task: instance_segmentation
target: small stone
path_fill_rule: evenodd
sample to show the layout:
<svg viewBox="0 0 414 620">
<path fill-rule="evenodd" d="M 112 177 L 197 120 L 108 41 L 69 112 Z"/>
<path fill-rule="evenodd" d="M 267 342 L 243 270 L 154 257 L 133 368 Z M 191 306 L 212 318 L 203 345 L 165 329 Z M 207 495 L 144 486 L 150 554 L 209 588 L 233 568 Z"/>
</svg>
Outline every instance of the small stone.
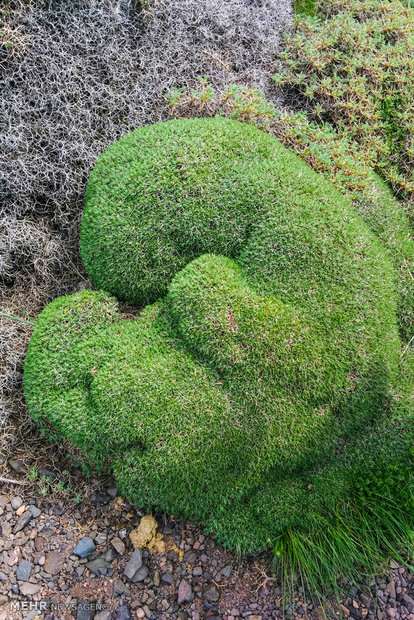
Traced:
<svg viewBox="0 0 414 620">
<path fill-rule="evenodd" d="M 189 583 L 184 579 L 182 579 L 179 585 L 178 592 L 178 597 L 177 601 L 179 605 L 180 605 L 191 600 L 192 596 L 192 589 Z"/>
<path fill-rule="evenodd" d="M 360 595 L 360 599 L 363 604 L 365 608 L 369 609 L 372 603 L 372 601 L 371 597 L 366 594 L 362 593 Z"/>
<path fill-rule="evenodd" d="M 40 516 L 41 512 L 41 510 L 37 507 L 35 505 L 31 505 L 30 507 L 29 505 L 29 510 L 32 514 L 33 518 L 36 518 Z"/>
<path fill-rule="evenodd" d="M 76 620 L 90 620 L 91 618 L 91 603 L 88 601 L 84 599 L 80 599 L 78 603 L 77 609 Z"/>
<path fill-rule="evenodd" d="M 161 581 L 165 584 L 170 585 L 173 583 L 174 579 L 172 574 L 170 573 L 164 573 L 161 578 Z"/>
<path fill-rule="evenodd" d="M 21 460 L 15 459 L 9 459 L 8 463 L 12 470 L 18 474 L 24 474 L 26 470 L 26 468 L 24 464 Z"/>
<path fill-rule="evenodd" d="M 190 564 L 195 564 L 197 561 L 197 555 L 195 551 L 191 550 L 189 550 L 184 554 L 183 559 L 186 562 Z"/>
<path fill-rule="evenodd" d="M 111 540 L 111 544 L 118 554 L 122 555 L 124 554 L 126 549 L 125 545 L 121 540 L 120 538 L 116 537 Z"/>
<path fill-rule="evenodd" d="M 342 604 L 340 606 L 343 614 L 348 617 L 350 614 L 350 612 L 348 608 Z"/>
<path fill-rule="evenodd" d="M 136 611 L 136 616 L 138 620 L 145 618 L 145 614 L 146 616 L 144 609 L 140 608 L 139 607 Z"/>
<path fill-rule="evenodd" d="M 90 572 L 91 572 L 97 576 L 100 576 L 102 573 L 102 569 L 106 569 L 108 568 L 108 564 L 105 559 L 104 556 L 101 555 L 96 558 L 86 563 L 86 566 Z"/>
<path fill-rule="evenodd" d="M 410 614 L 414 614 L 414 599 L 407 594 L 405 594 L 404 596 L 403 594 L 403 599 L 405 607 L 407 608 Z"/>
<path fill-rule="evenodd" d="M 25 505 L 21 505 L 16 511 L 16 515 L 19 516 L 23 514 L 26 510 L 27 507 Z"/>
<path fill-rule="evenodd" d="M 193 569 L 193 575 L 196 576 L 201 576 L 203 573 L 202 567 L 198 566 Z"/>
<path fill-rule="evenodd" d="M 136 583 L 142 581 L 148 576 L 149 572 L 149 570 L 147 566 L 143 565 L 138 569 L 134 575 L 130 580 L 132 583 Z"/>
<path fill-rule="evenodd" d="M 107 540 L 107 535 L 105 532 L 101 532 L 97 534 L 94 539 L 96 545 L 99 545 L 103 543 Z"/>
<path fill-rule="evenodd" d="M 90 503 L 95 505 L 98 506 L 107 504 L 110 502 L 111 498 L 109 495 L 98 492 L 95 492 L 92 496 L 90 500 Z"/>
<path fill-rule="evenodd" d="M 204 596 L 208 602 L 217 602 L 219 599 L 219 591 L 213 585 L 209 585 L 204 592 Z"/>
<path fill-rule="evenodd" d="M 138 548 L 134 550 L 134 551 L 125 567 L 124 572 L 125 576 L 129 579 L 132 579 L 136 573 L 142 565 L 142 551 Z"/>
<path fill-rule="evenodd" d="M 63 566 L 64 559 L 60 553 L 55 551 L 52 551 L 47 554 L 44 565 L 44 571 L 52 575 L 57 575 L 61 570 Z"/>
<path fill-rule="evenodd" d="M 11 503 L 11 507 L 15 510 L 19 509 L 22 506 L 23 502 L 22 498 L 20 496 L 16 496 L 12 498 Z"/>
<path fill-rule="evenodd" d="M 49 470 L 45 468 L 39 468 L 38 471 L 38 476 L 40 477 L 44 477 L 49 478 L 53 480 L 56 480 L 57 478 L 57 473 Z"/>
<path fill-rule="evenodd" d="M 390 561 L 390 568 L 393 569 L 398 569 L 400 566 L 401 565 L 394 560 L 392 558 Z"/>
<path fill-rule="evenodd" d="M 107 489 L 108 496 L 109 495 L 114 500 L 118 493 L 118 490 L 116 486 L 114 486 Z"/>
<path fill-rule="evenodd" d="M 116 579 L 114 583 L 114 592 L 118 595 L 126 594 L 129 595 L 130 591 L 129 587 L 120 579 Z"/>
<path fill-rule="evenodd" d="M 160 581 L 161 581 L 160 577 L 160 573 L 157 569 L 154 573 L 153 577 L 153 581 L 155 586 L 158 587 L 160 586 Z"/>
<path fill-rule="evenodd" d="M 226 566 L 222 568 L 220 572 L 224 577 L 229 578 L 233 570 L 233 567 L 230 565 L 226 565 Z"/>
<path fill-rule="evenodd" d="M 30 577 L 32 569 L 32 565 L 29 561 L 25 560 L 22 560 L 19 564 L 16 569 L 16 578 L 19 580 L 24 581 L 28 581 Z"/>
<path fill-rule="evenodd" d="M 23 530 L 27 525 L 33 517 L 32 513 L 30 511 L 26 511 L 20 516 L 14 529 L 15 534 Z"/>
<path fill-rule="evenodd" d="M 121 604 L 118 608 L 116 616 L 116 620 L 132 620 L 132 618 L 130 610 L 126 605 Z"/>
<path fill-rule="evenodd" d="M 21 556 L 21 551 L 19 547 L 15 547 L 11 553 L 8 559 L 7 564 L 11 567 L 18 564 L 20 560 Z"/>
<path fill-rule="evenodd" d="M 395 584 L 394 580 L 391 580 L 387 585 L 385 588 L 385 592 L 387 592 L 392 600 L 395 600 L 396 596 L 396 593 Z"/>
<path fill-rule="evenodd" d="M 113 547 L 109 547 L 111 548 L 108 548 L 105 554 L 105 560 L 110 563 L 111 562 L 117 557 L 117 553 Z"/>
<path fill-rule="evenodd" d="M 36 551 L 40 552 L 44 550 L 46 539 L 41 536 L 37 536 L 34 541 L 34 544 Z"/>
<path fill-rule="evenodd" d="M 90 537 L 83 537 L 77 544 L 73 551 L 73 555 L 74 554 L 81 558 L 85 558 L 89 556 L 94 550 L 95 552 L 96 547 L 93 541 Z"/>
<path fill-rule="evenodd" d="M 20 592 L 25 596 L 37 594 L 40 590 L 42 586 L 35 584 L 29 582 L 25 582 L 20 585 Z"/>
<path fill-rule="evenodd" d="M 112 615 L 110 610 L 103 610 L 94 616 L 94 620 L 111 620 Z"/>
<path fill-rule="evenodd" d="M 7 539 L 10 537 L 12 529 L 11 524 L 8 522 L 3 522 L 1 526 L 2 530 L 2 534 L 5 539 Z"/>
</svg>

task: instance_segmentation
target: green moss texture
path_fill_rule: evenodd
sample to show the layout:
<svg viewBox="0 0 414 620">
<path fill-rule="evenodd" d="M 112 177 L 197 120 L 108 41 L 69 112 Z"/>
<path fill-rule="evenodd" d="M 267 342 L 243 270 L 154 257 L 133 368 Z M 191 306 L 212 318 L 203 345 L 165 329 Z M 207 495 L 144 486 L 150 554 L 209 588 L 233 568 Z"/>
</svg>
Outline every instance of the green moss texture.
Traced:
<svg viewBox="0 0 414 620">
<path fill-rule="evenodd" d="M 93 465 L 111 469 L 122 493 L 133 503 L 197 520 L 226 545 L 254 552 L 274 545 L 285 532 L 313 528 L 315 514 L 327 519 L 336 517 L 338 505 L 358 497 L 370 497 L 373 479 L 390 500 L 403 497 L 409 503 L 413 432 L 407 368 L 402 374 L 400 362 L 410 360 L 408 351 L 401 357 L 394 267 L 380 242 L 341 193 L 271 136 L 239 122 L 217 117 L 209 119 L 175 120 L 138 129 L 115 143 L 100 157 L 89 179 L 81 233 L 81 253 L 88 274 L 98 291 L 85 291 L 53 301 L 38 318 L 26 360 L 24 382 L 29 410 L 40 426 L 72 441 Z M 127 318 L 118 308 L 116 298 L 144 307 L 137 318 Z"/>
</svg>

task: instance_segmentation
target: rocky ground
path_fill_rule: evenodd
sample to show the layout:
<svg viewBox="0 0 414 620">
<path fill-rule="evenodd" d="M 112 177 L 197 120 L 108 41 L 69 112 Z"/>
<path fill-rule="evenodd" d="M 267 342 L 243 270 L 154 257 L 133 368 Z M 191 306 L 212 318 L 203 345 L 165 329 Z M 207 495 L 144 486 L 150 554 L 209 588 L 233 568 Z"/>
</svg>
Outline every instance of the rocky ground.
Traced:
<svg viewBox="0 0 414 620">
<path fill-rule="evenodd" d="M 41 469 L 27 471 L 19 461 L 9 461 L 12 471 L 4 463 L 1 474 L 27 484 L 3 482 L 0 491 L 0 515 L 2 534 L 0 542 L 0 620 L 35 619 L 124 620 L 145 618 L 155 620 L 237 620 L 243 618 L 262 620 L 277 618 L 323 618 L 323 613 L 317 603 L 305 597 L 298 586 L 294 604 L 285 608 L 280 587 L 272 577 L 270 558 L 264 556 L 240 560 L 220 546 L 193 524 L 162 515 L 150 516 L 127 504 L 108 480 L 100 488 L 98 482 L 88 498 L 76 496 L 60 483 L 55 472 Z M 403 566 L 392 563 L 385 577 L 351 588 L 347 599 L 327 610 L 327 616 L 374 620 L 399 619 L 414 620 L 414 575 Z M 37 484 L 29 484 L 27 480 L 36 476 Z"/>
</svg>

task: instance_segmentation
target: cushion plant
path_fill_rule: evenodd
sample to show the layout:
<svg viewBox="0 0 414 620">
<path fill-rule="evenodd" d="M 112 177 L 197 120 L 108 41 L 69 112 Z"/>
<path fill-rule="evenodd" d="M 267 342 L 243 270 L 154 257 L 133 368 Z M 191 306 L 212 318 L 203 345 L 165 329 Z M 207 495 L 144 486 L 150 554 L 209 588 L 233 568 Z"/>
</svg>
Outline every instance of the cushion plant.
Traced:
<svg viewBox="0 0 414 620">
<path fill-rule="evenodd" d="M 175 120 L 137 129 L 114 144 L 100 157 L 89 179 L 81 232 L 81 253 L 88 274 L 99 291 L 85 291 L 55 300 L 39 316 L 28 351 L 24 379 L 29 411 L 42 428 L 69 439 L 92 465 L 111 469 L 122 493 L 133 503 L 197 520 L 227 546 L 250 552 L 272 547 L 284 566 L 299 567 L 309 582 L 334 580 L 336 570 L 350 571 L 358 560 L 370 568 L 383 554 L 406 539 L 413 524 L 413 415 L 408 394 L 412 384 L 409 350 L 400 355 L 394 270 L 384 248 L 343 195 L 270 135 L 236 121 L 219 118 Z M 144 307 L 137 318 L 126 318 L 118 307 L 116 298 Z M 311 572 L 303 571 L 310 557 Z"/>
</svg>

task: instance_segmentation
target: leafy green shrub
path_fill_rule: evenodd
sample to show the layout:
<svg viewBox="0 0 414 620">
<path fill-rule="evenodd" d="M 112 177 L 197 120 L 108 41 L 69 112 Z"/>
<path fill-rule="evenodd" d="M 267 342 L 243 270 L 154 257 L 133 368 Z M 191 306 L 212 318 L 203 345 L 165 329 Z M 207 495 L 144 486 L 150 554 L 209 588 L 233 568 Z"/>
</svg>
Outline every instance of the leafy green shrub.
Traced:
<svg viewBox="0 0 414 620">
<path fill-rule="evenodd" d="M 39 316 L 26 358 L 24 383 L 30 413 L 48 434 L 52 429 L 82 450 L 91 465 L 111 468 L 120 489 L 133 503 L 198 520 L 224 544 L 247 552 L 272 547 L 285 568 L 296 568 L 289 560 L 293 541 L 308 541 L 308 558 L 324 563 L 328 550 L 320 535 L 320 523 L 328 522 L 343 546 L 367 566 L 407 536 L 407 528 L 414 523 L 412 511 L 394 512 L 395 500 L 403 495 L 408 505 L 412 499 L 413 423 L 407 387 L 399 379 L 400 360 L 410 360 L 409 353 L 400 357 L 393 269 L 386 252 L 346 198 L 270 135 L 251 126 L 218 117 L 207 119 L 177 120 L 141 128 L 114 143 L 99 159 L 89 181 L 81 234 L 81 252 L 89 275 L 96 286 L 138 305 L 150 303 L 135 320 L 123 317 L 114 298 L 102 292 L 86 291 L 55 300 Z M 353 568 L 351 555 L 332 553 L 331 571 Z M 367 481 L 381 479 L 380 492 L 369 493 Z M 367 539 L 371 547 L 360 551 Z"/>
<path fill-rule="evenodd" d="M 294 32 L 286 37 L 286 49 L 282 56 L 286 66 L 275 78 L 277 83 L 300 94 L 307 109 L 316 120 L 325 120 L 334 125 L 340 135 L 357 142 L 367 160 L 394 189 L 398 195 L 414 198 L 414 113 L 414 13 L 396 0 L 333 0 L 320 3 L 318 17 L 301 16 L 296 22 Z"/>
<path fill-rule="evenodd" d="M 369 226 L 381 242 L 394 266 L 395 285 L 399 293 L 398 306 L 398 317 L 401 336 L 407 342 L 411 340 L 414 330 L 414 245 L 408 220 L 401 205 L 381 178 L 373 172 L 358 144 L 337 133 L 328 123 L 319 124 L 308 120 L 306 113 L 280 112 L 269 102 L 261 91 L 232 85 L 221 92 L 214 90 L 206 79 L 200 79 L 200 89 L 180 89 L 172 92 L 168 98 L 172 114 L 187 117 L 197 115 L 212 116 L 218 114 L 250 124 L 270 133 L 277 138 L 287 147 L 293 150 L 313 169 L 322 174 L 347 196 L 360 216 Z"/>
</svg>

